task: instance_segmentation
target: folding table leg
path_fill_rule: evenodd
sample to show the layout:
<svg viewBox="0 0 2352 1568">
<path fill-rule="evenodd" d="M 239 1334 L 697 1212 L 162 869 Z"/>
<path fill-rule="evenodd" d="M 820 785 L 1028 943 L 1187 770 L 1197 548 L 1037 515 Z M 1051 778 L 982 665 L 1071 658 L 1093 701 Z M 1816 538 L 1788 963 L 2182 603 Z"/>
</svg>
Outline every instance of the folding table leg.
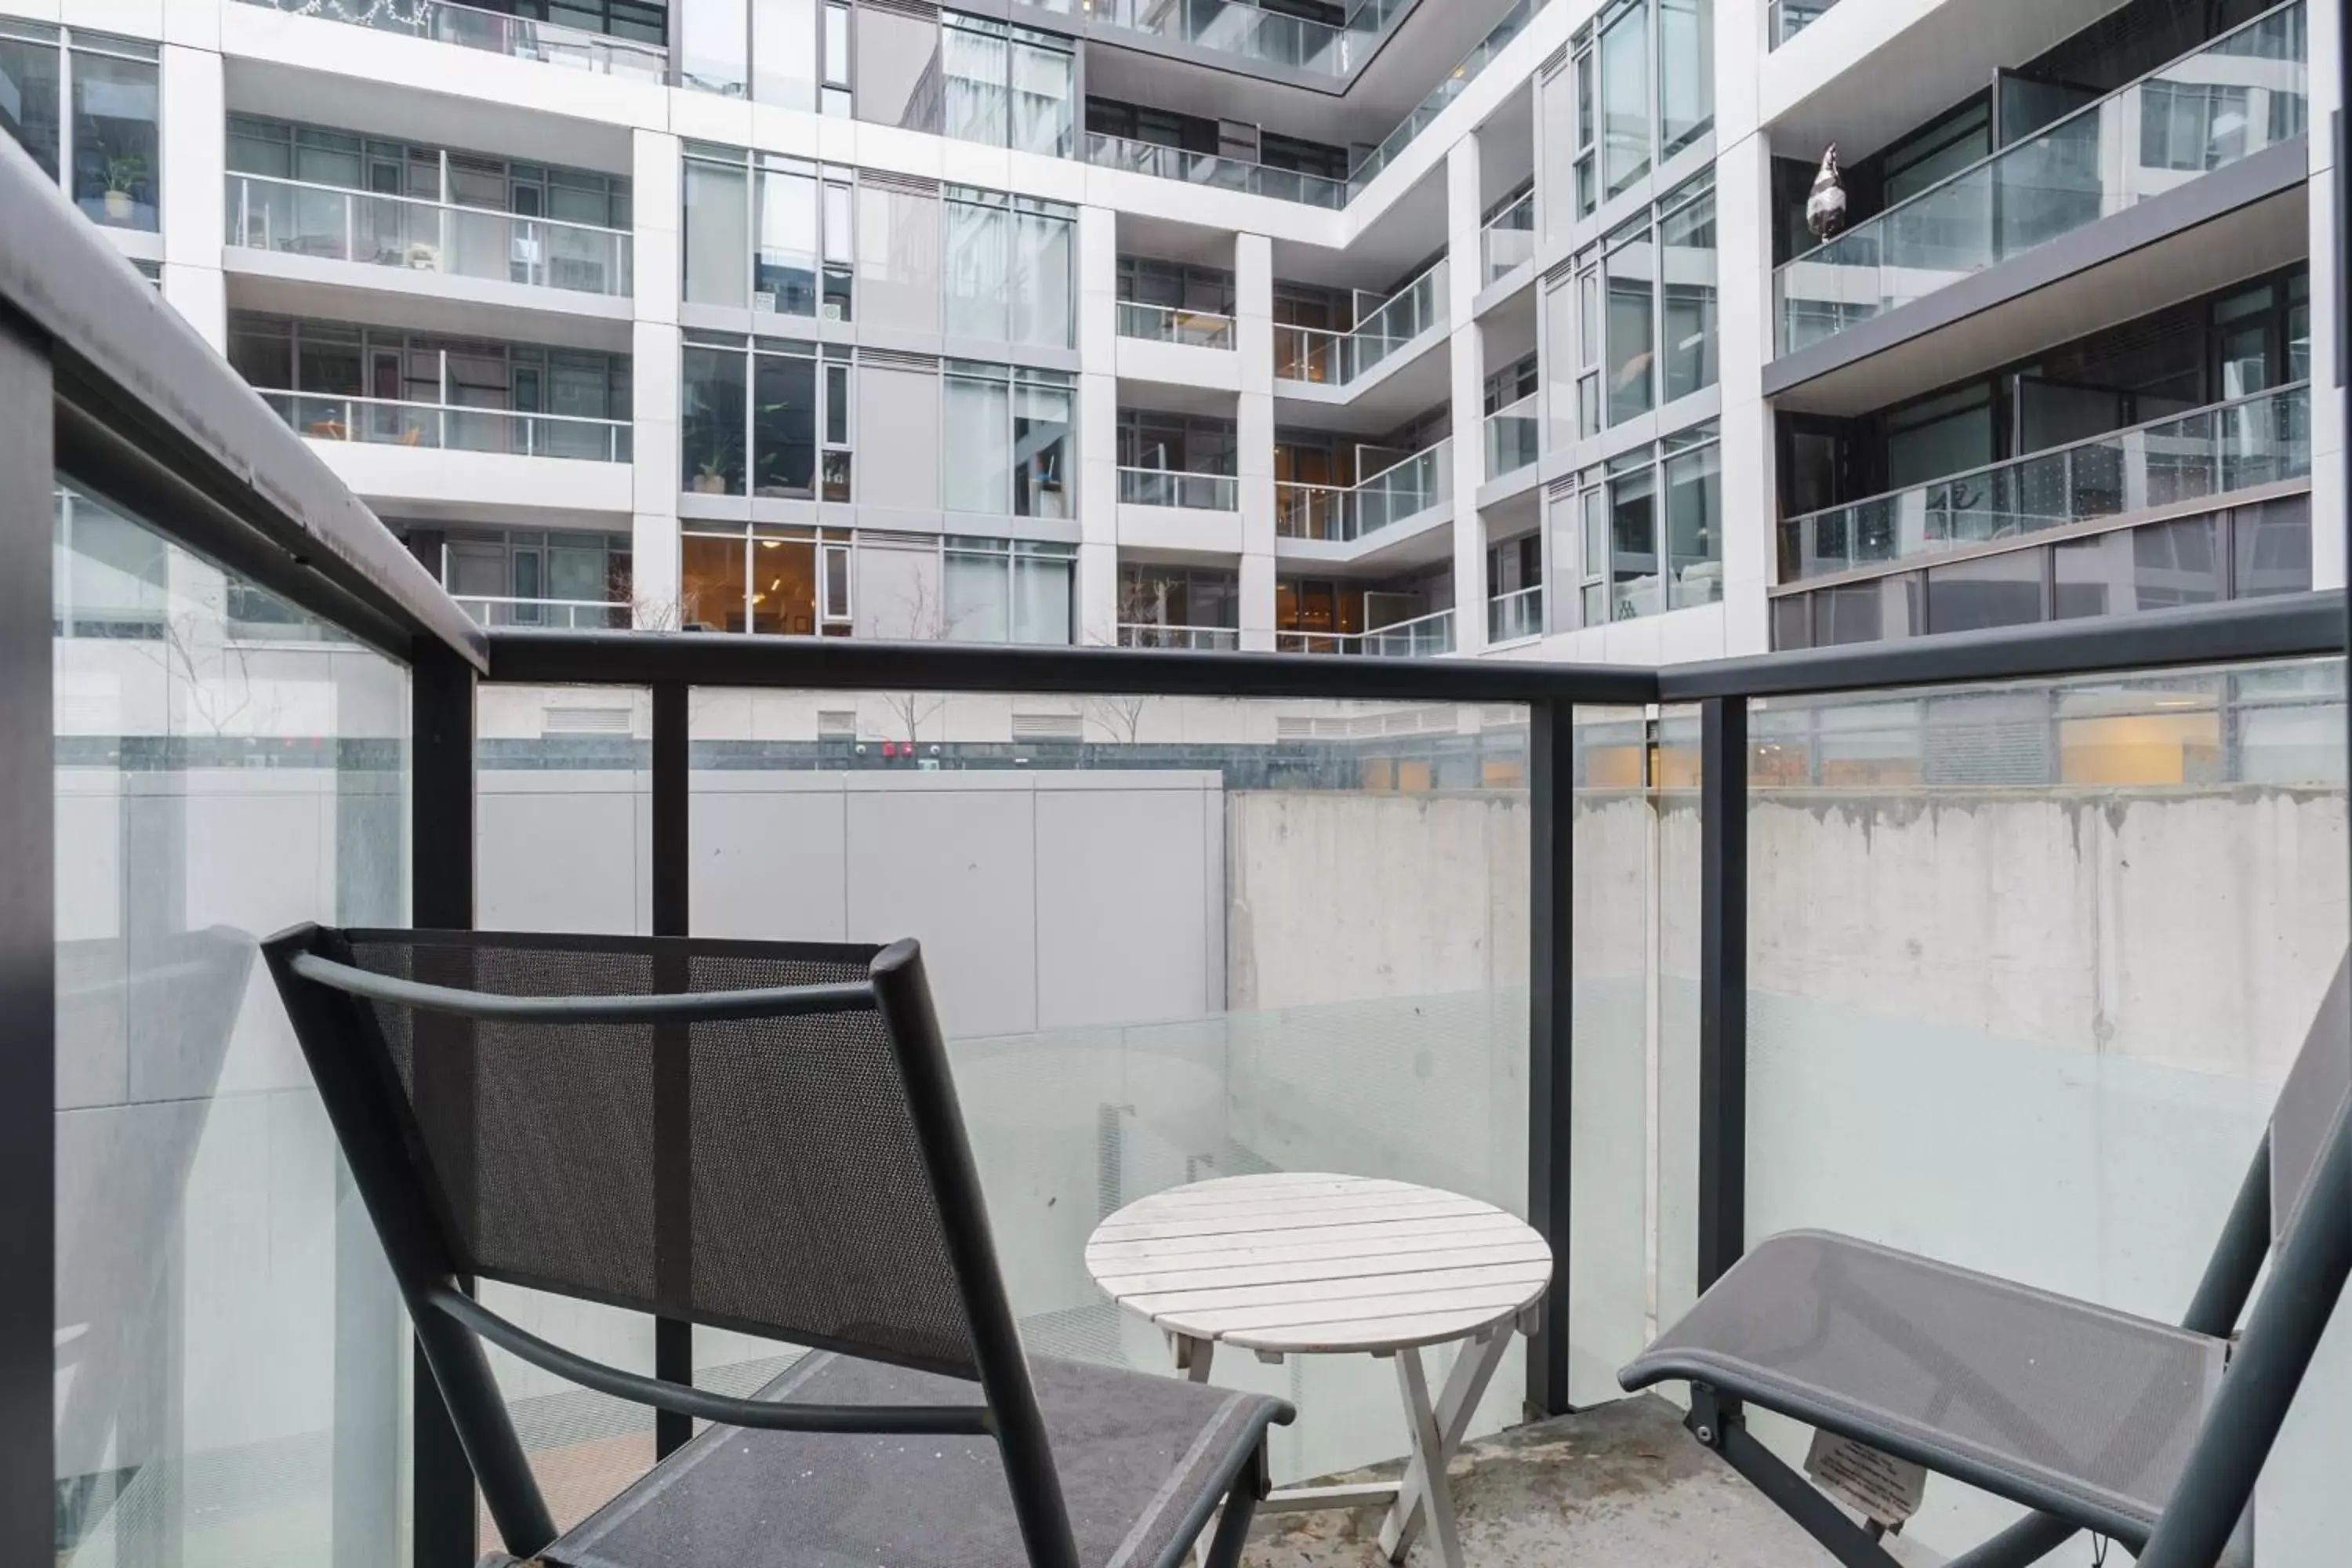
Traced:
<svg viewBox="0 0 2352 1568">
<path fill-rule="evenodd" d="M 1445 1491 L 1446 1467 L 1461 1445 L 1472 1415 L 1496 1373 L 1511 1337 L 1509 1324 L 1493 1326 L 1483 1338 L 1464 1342 L 1433 1412 L 1438 1446 L 1438 1461 L 1427 1475 L 1418 1464 L 1409 1468 L 1397 1498 L 1383 1523 L 1379 1542 L 1389 1561 L 1401 1563 L 1418 1532 L 1431 1480 L 1446 1499 L 1451 1520 L 1450 1492 Z M 1427 1394 L 1416 1351 L 1396 1352 L 1401 1384 L 1409 1377 L 1422 1380 L 1424 1403 Z M 1414 1453 L 1420 1454 L 1420 1437 L 1410 1385 L 1405 1387 L 1408 1421 L 1414 1424 Z M 1444 1560 L 1450 1565 L 1458 1563 L 1458 1549 Z M 1406 1358 L 1413 1358 L 1412 1373 L 1406 1372 Z"/>
</svg>

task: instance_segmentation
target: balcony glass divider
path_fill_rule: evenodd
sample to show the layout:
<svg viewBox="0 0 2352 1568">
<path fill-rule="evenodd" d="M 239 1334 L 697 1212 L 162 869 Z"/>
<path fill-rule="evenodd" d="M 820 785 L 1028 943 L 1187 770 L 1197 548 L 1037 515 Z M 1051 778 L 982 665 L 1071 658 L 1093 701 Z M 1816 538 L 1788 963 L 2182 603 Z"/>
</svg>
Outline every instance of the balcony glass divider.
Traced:
<svg viewBox="0 0 2352 1568">
<path fill-rule="evenodd" d="M 1484 423 L 1486 478 L 1491 481 L 1535 464 L 1540 457 L 1540 428 L 1539 393 L 1530 393 L 1516 402 L 1486 416 Z"/>
<path fill-rule="evenodd" d="M 1534 258 L 1536 248 L 1534 193 L 1532 189 L 1483 226 L 1480 238 L 1483 284 L 1492 284 Z"/>
<path fill-rule="evenodd" d="M 1544 589 L 1539 584 L 1492 597 L 1488 605 L 1488 643 L 1495 645 L 1540 637 L 1545 630 Z"/>
<path fill-rule="evenodd" d="M 2293 0 L 1909 197 L 1777 268 L 1773 279 L 1780 353 L 1791 353 L 2305 132 L 2308 111 L 2305 0 Z"/>
<path fill-rule="evenodd" d="M 1388 298 L 1347 333 L 1289 324 L 1274 328 L 1276 378 L 1342 386 L 1360 378 L 1423 334 L 1445 323 L 1448 262 L 1441 259 Z"/>
</svg>

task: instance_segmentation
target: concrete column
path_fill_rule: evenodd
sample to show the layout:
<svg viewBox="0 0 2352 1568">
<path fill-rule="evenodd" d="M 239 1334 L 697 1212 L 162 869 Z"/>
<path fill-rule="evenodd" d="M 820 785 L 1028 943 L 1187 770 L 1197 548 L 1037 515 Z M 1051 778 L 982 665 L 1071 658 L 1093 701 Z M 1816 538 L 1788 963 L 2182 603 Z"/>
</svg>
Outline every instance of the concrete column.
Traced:
<svg viewBox="0 0 2352 1568">
<path fill-rule="evenodd" d="M 1245 650 L 1270 651 L 1275 647 L 1276 572 L 1276 497 L 1273 455 L 1275 440 L 1271 240 L 1263 235 L 1239 234 L 1234 244 L 1236 352 L 1240 356 L 1240 390 L 1237 401 L 1238 473 L 1243 530 L 1239 574 L 1241 647 Z"/>
<path fill-rule="evenodd" d="M 1769 646 L 1767 588 L 1771 577 L 1778 510 L 1772 408 L 1762 395 L 1761 368 L 1773 355 L 1774 330 L 1770 309 L 1769 147 L 1765 135 L 1754 132 L 1717 157 L 1717 209 L 1719 361 L 1722 377 L 1721 439 L 1725 610 L 1723 651 L 1727 656 L 1762 652 Z"/>
<path fill-rule="evenodd" d="M 1464 136 L 1447 153 L 1446 203 L 1449 265 L 1446 287 L 1451 362 L 1454 637 L 1457 652 L 1476 653 L 1486 646 L 1486 594 L 1484 525 L 1476 506 L 1477 490 L 1485 477 L 1483 408 L 1485 358 L 1482 330 L 1471 313 L 1480 274 L 1481 169 L 1478 137 Z"/>
<path fill-rule="evenodd" d="M 1117 214 L 1110 208 L 1087 206 L 1079 209 L 1077 240 L 1080 363 L 1076 437 L 1080 535 L 1075 637 L 1081 644 L 1107 646 L 1117 642 L 1118 550 L 1116 458 L 1116 435 L 1118 397 L 1117 370 Z"/>
<path fill-rule="evenodd" d="M 226 301 L 223 271 L 226 110 L 222 57 L 215 50 L 168 44 L 161 49 L 159 137 L 163 295 L 217 349 L 226 349 Z"/>
<path fill-rule="evenodd" d="M 682 481 L 679 452 L 681 185 L 678 138 L 639 129 L 633 132 L 633 310 L 632 370 L 633 474 L 632 574 L 633 625 L 642 629 L 676 629 L 683 624 L 677 498 Z"/>
</svg>

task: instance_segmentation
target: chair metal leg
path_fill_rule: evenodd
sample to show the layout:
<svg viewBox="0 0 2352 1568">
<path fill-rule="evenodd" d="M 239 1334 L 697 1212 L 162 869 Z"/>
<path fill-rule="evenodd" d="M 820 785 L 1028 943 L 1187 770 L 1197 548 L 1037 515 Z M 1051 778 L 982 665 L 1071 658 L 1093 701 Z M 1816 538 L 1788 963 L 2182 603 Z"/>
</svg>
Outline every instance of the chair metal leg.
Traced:
<svg viewBox="0 0 2352 1568">
<path fill-rule="evenodd" d="M 1238 1568 L 1245 1538 L 1255 1511 L 1260 1488 L 1256 1480 L 1263 1464 L 1252 1467 L 1235 1484 L 1219 1515 L 1214 1533 L 1203 1561 L 1203 1568 Z"/>
<path fill-rule="evenodd" d="M 1900 1568 L 1895 1559 L 1803 1476 L 1790 1468 L 1749 1434 L 1738 1419 L 1727 1419 L 1715 1430 L 1712 1447 L 1738 1472 L 1847 1568 Z"/>
</svg>

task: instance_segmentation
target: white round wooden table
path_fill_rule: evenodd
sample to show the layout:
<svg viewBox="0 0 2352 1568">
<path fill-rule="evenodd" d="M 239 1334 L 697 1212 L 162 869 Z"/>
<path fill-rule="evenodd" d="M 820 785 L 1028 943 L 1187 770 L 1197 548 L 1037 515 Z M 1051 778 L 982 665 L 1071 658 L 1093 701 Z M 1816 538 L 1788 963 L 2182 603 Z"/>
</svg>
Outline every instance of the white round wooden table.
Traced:
<svg viewBox="0 0 2352 1568">
<path fill-rule="evenodd" d="M 1550 1282 L 1553 1258 L 1541 1236 L 1514 1215 L 1476 1199 L 1397 1181 L 1320 1173 L 1278 1173 L 1213 1179 L 1160 1193 L 1122 1208 L 1097 1227 L 1085 1252 L 1089 1274 L 1115 1301 L 1150 1319 L 1169 1335 L 1178 1369 L 1205 1383 L 1219 1342 L 1275 1363 L 1293 1353 L 1365 1353 L 1394 1360 L 1411 1439 L 1407 1471 L 1399 1482 L 1276 1490 L 1259 1506 L 1269 1512 L 1391 1502 L 1380 1540 L 1391 1561 L 1401 1561 L 1426 1518 L 1441 1563 L 1459 1568 L 1462 1557 L 1444 1474 L 1515 1329 L 1535 1306 Z M 1467 1341 L 1433 1401 L 1421 1356 L 1424 1347 Z"/>
</svg>

